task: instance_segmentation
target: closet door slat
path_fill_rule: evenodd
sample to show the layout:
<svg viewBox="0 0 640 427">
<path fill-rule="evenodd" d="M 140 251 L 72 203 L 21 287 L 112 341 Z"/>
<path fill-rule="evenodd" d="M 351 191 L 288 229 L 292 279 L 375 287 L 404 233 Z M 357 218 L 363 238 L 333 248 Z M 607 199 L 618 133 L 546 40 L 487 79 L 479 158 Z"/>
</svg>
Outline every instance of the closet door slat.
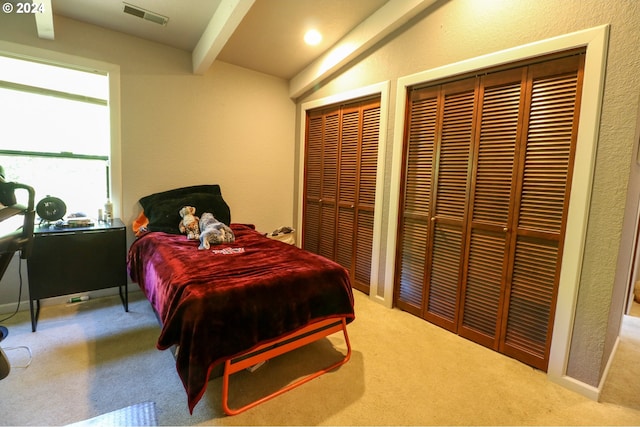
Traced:
<svg viewBox="0 0 640 427">
<path fill-rule="evenodd" d="M 380 103 L 377 101 L 361 106 L 361 129 L 357 187 L 356 212 L 356 224 L 353 266 L 353 278 L 356 288 L 368 294 L 370 290 L 374 224 L 375 200 L 377 177 L 380 119 Z"/>
<path fill-rule="evenodd" d="M 451 330 L 455 330 L 455 323 L 458 306 L 458 290 L 462 241 L 462 232 L 460 227 L 444 224 L 436 227 L 433 233 L 433 241 L 431 248 L 433 254 L 429 277 L 428 292 L 428 300 L 426 310 L 426 318 L 434 323 Z"/>
<path fill-rule="evenodd" d="M 548 359 L 548 349 L 549 345 L 551 312 L 554 307 L 558 253 L 557 242 L 550 240 L 542 240 L 524 236 L 517 239 L 509 302 L 508 315 L 503 343 L 503 352 L 540 369 L 546 370 Z"/>
<path fill-rule="evenodd" d="M 355 257 L 354 264 L 354 276 L 356 283 L 360 284 L 368 289 L 371 277 L 371 259 L 373 239 L 373 227 L 374 213 L 372 210 L 360 209 L 358 211 L 356 241 L 354 253 Z"/>
<path fill-rule="evenodd" d="M 362 138 L 359 173 L 358 203 L 361 209 L 362 207 L 373 210 L 375 206 L 375 198 L 377 175 L 380 114 L 380 107 L 378 103 L 377 105 L 363 110 Z"/>
<path fill-rule="evenodd" d="M 349 271 L 353 270 L 354 235 L 357 226 L 355 216 L 355 204 L 358 188 L 358 159 L 361 134 L 360 129 L 361 124 L 359 108 L 342 108 L 341 113 L 341 122 L 339 126 L 340 133 L 338 177 L 338 198 L 337 209 L 338 220 L 336 232 L 336 253 L 335 260 Z"/>
<path fill-rule="evenodd" d="M 514 191 L 514 165 L 522 105 L 523 80 L 526 75 L 522 70 L 516 69 L 483 77 L 480 81 L 479 124 L 476 142 L 476 152 L 470 202 L 471 206 L 470 230 L 467 236 L 466 267 L 463 280 L 463 296 L 458 334 L 497 350 L 500 331 L 500 321 L 508 261 L 507 236 L 512 210 Z"/>
<path fill-rule="evenodd" d="M 581 71 L 584 59 L 582 55 L 529 67 L 530 85 L 528 100 L 526 134 L 517 204 L 518 208 L 510 288 L 508 290 L 508 303 L 505 307 L 505 325 L 502 332 L 502 351 L 542 370 L 547 370 L 561 262 L 562 249 L 568 204 L 579 113 L 581 86 Z"/>
<path fill-rule="evenodd" d="M 431 210 L 431 200 L 438 105 L 438 90 L 416 91 L 411 96 L 422 96 L 418 99 L 412 99 L 407 116 L 408 125 L 405 137 L 405 165 L 403 173 L 403 197 L 399 229 L 397 257 L 396 263 L 395 302 L 397 306 L 414 314 L 422 316 L 424 300 L 425 269 Z"/>
<path fill-rule="evenodd" d="M 442 115 L 440 121 L 436 157 L 437 164 L 435 186 L 435 215 L 431 217 L 431 241 L 427 244 L 432 258 L 427 264 L 427 300 L 425 318 L 445 328 L 456 331 L 463 263 L 464 228 L 468 202 L 467 202 L 470 174 L 471 150 L 474 128 L 476 90 L 474 79 L 442 86 Z"/>
<path fill-rule="evenodd" d="M 380 110 L 380 97 L 350 102 L 345 105 L 337 105 L 307 112 L 307 133 L 305 150 L 305 176 L 303 224 L 303 247 L 337 262 L 349 271 L 352 286 L 368 294 L 371 278 L 371 265 L 373 242 L 373 222 L 375 207 Z"/>
<path fill-rule="evenodd" d="M 322 173 L 322 161 L 324 120 L 323 115 L 318 114 L 308 116 L 307 123 L 307 135 L 305 159 L 305 191 L 303 244 L 304 249 L 317 253 L 319 249 L 320 224 L 320 208 Z"/>
</svg>

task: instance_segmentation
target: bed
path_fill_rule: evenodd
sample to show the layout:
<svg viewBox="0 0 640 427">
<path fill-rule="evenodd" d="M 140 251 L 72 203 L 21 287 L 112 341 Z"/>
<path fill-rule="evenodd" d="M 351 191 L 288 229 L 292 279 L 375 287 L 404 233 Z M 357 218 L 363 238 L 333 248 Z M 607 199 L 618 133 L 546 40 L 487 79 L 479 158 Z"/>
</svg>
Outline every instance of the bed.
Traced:
<svg viewBox="0 0 640 427">
<path fill-rule="evenodd" d="M 327 259 L 279 241 L 267 238 L 251 225 L 231 223 L 230 211 L 217 185 L 202 185 L 176 189 L 144 197 L 139 201 L 143 211 L 133 224 L 137 236 L 130 248 L 127 261 L 129 274 L 132 280 L 137 283 L 157 314 L 161 324 L 161 331 L 156 345 L 159 350 L 177 347 L 176 368 L 186 390 L 188 406 L 191 413 L 206 390 L 207 383 L 214 368 L 223 366 L 222 407 L 227 415 L 234 415 L 281 394 L 347 362 L 351 351 L 346 325 L 355 319 L 353 297 L 348 274 L 341 266 Z M 337 332 L 342 332 L 348 350 L 343 359 L 266 396 L 237 409 L 230 408 L 228 402 L 229 381 L 232 374 Z M 236 237 L 233 243 L 214 245 L 208 250 L 198 250 L 199 240 L 188 240 L 178 229 L 178 210 L 185 205 L 196 207 L 196 215 L 208 211 L 230 227 Z"/>
</svg>

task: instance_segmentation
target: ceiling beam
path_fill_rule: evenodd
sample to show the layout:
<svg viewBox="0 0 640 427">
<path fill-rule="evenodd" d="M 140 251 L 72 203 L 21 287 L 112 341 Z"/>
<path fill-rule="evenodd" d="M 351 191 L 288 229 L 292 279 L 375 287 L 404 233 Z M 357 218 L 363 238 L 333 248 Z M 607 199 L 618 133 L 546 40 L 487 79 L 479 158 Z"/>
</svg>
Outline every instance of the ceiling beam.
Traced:
<svg viewBox="0 0 640 427">
<path fill-rule="evenodd" d="M 37 7 L 37 11 L 34 13 L 38 37 L 44 39 L 54 40 L 53 12 L 51 2 L 51 0 L 38 0 L 37 5 L 34 1 L 33 7 Z"/>
<path fill-rule="evenodd" d="M 255 0 L 221 0 L 219 5 L 192 53 L 193 73 L 201 75 L 205 73 L 213 63 L 224 46 L 253 4 Z"/>
<path fill-rule="evenodd" d="M 375 44 L 403 25 L 415 16 L 433 4 L 437 0 L 392 0 L 385 4 L 351 31 L 330 49 L 291 79 L 289 83 L 289 95 L 292 99 L 296 99 L 331 76 L 349 62 L 362 54 Z"/>
</svg>

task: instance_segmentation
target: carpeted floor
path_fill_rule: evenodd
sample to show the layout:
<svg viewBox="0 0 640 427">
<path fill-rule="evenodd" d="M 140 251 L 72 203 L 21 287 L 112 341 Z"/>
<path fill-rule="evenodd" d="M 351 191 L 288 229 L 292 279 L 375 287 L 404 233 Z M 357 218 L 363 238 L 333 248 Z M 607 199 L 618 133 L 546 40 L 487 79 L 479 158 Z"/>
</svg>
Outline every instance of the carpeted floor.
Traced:
<svg viewBox="0 0 640 427">
<path fill-rule="evenodd" d="M 0 425 L 64 425 L 87 420 L 143 402 L 154 402 L 158 425 L 638 425 L 640 421 L 640 392 L 638 388 L 640 349 L 632 331 L 625 330 L 600 402 L 595 402 L 548 381 L 544 373 L 464 339 L 399 310 L 388 310 L 356 291 L 356 320 L 348 327 L 353 350 L 351 361 L 340 368 L 242 414 L 230 418 L 221 412 L 221 378 L 209 381 L 207 391 L 191 416 L 188 411 L 185 392 L 175 370 L 175 362 L 170 352 L 155 349 L 159 328 L 154 313 L 138 291 L 131 294 L 129 314 L 124 312 L 117 296 L 94 299 L 86 302 L 43 307 L 37 331 L 32 334 L 28 310 L 3 323 L 11 331 L 2 344 L 3 348 L 28 346 L 34 355 L 31 364 L 25 369 L 29 356 L 25 350 L 18 348 L 6 352 L 13 366 L 10 375 L 0 382 Z M 245 371 L 232 376 L 230 405 L 237 406 L 341 356 L 346 347 L 340 334 L 333 336 L 270 361 L 254 373 Z"/>
<path fill-rule="evenodd" d="M 608 374 L 608 380 L 605 384 L 602 391 L 600 401 L 604 403 L 610 403 L 630 408 L 633 408 L 640 411 L 640 316 L 640 304 L 634 303 L 630 312 L 634 316 L 625 316 L 620 333 L 620 338 L 614 359 Z M 640 419 L 635 423 L 640 425 Z"/>
</svg>

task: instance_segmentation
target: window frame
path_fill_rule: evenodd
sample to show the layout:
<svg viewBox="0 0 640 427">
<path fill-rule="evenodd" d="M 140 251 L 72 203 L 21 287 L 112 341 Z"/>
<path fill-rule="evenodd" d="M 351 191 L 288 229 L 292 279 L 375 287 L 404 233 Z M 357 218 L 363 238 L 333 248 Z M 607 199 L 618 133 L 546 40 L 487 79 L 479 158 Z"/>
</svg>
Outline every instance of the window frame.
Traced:
<svg viewBox="0 0 640 427">
<path fill-rule="evenodd" d="M 120 86 L 120 69 L 119 65 L 44 49 L 27 46 L 0 40 L 0 54 L 18 59 L 42 63 L 85 71 L 102 73 L 108 77 L 109 85 L 109 94 L 108 103 L 110 118 L 110 154 L 109 179 L 110 197 L 113 204 L 114 217 L 122 217 L 122 169 L 121 146 L 121 109 Z"/>
</svg>

